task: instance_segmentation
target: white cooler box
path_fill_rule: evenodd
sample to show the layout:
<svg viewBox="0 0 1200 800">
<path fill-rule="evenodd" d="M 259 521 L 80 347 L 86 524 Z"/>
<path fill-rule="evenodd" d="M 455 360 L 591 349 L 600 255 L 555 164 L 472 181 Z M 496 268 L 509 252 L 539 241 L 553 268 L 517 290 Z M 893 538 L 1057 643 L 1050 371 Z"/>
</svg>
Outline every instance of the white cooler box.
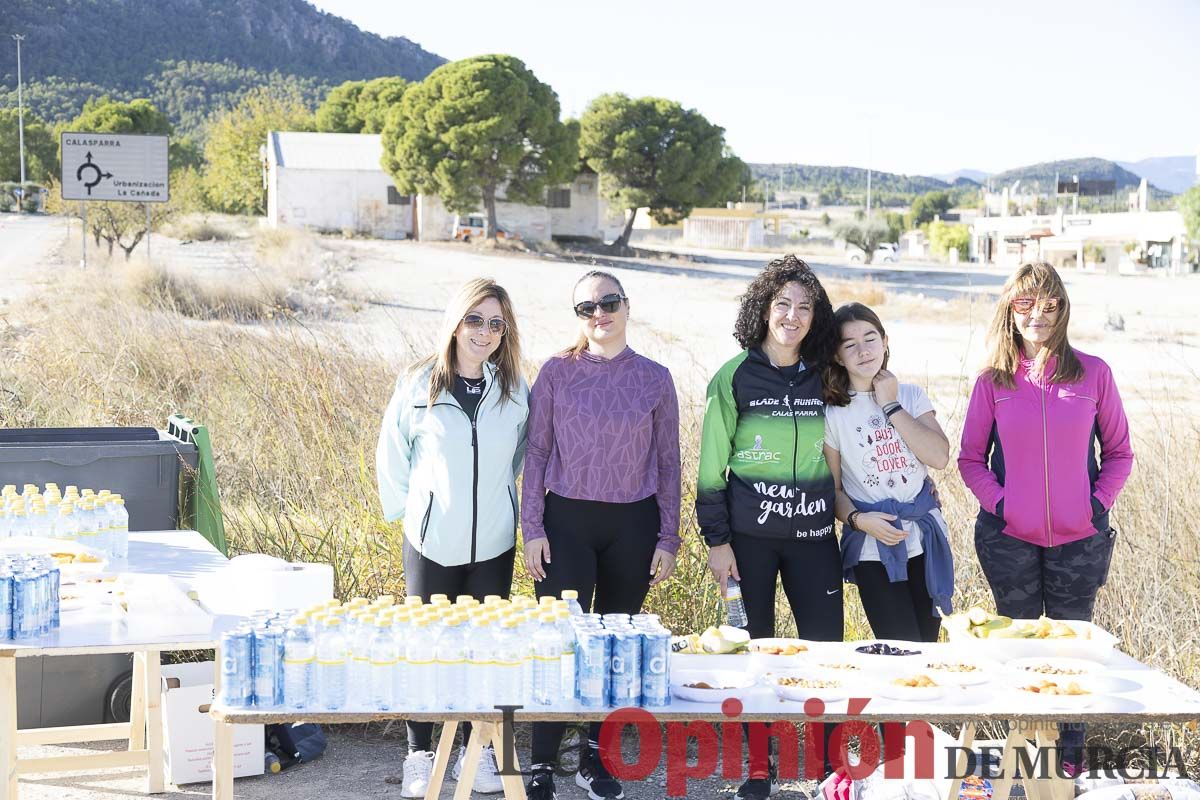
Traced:
<svg viewBox="0 0 1200 800">
<path fill-rule="evenodd" d="M 214 744 L 214 723 L 207 713 L 213 698 L 214 662 L 163 665 L 161 672 L 163 683 L 162 706 L 163 713 L 165 772 L 167 780 L 177 785 L 211 781 Z M 262 725 L 234 725 L 233 730 L 233 776 L 238 777 L 262 775 L 264 771 L 264 729 Z"/>
</svg>

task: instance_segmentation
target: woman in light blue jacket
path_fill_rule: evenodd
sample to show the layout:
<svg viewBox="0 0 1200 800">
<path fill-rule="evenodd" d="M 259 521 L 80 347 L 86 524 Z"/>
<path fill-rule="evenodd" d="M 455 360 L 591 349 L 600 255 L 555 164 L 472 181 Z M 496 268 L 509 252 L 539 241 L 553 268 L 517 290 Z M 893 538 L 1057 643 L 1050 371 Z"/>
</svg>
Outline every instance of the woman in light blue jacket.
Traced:
<svg viewBox="0 0 1200 800">
<path fill-rule="evenodd" d="M 403 561 L 407 594 L 428 601 L 431 595 L 509 595 L 513 576 L 516 530 L 519 517 L 515 483 L 525 453 L 528 387 L 520 372 L 520 341 L 508 293 L 491 279 L 476 279 L 465 284 L 448 305 L 437 342 L 437 351 L 400 378 L 384 416 L 376 457 L 380 496 L 386 520 L 404 523 Z M 409 723 L 401 797 L 424 797 L 432 768 L 432 723 Z M 485 747 L 473 790 L 490 794 L 502 790 L 491 747 Z M 470 728 L 464 725 L 463 744 L 453 776 L 460 774 Z"/>
</svg>

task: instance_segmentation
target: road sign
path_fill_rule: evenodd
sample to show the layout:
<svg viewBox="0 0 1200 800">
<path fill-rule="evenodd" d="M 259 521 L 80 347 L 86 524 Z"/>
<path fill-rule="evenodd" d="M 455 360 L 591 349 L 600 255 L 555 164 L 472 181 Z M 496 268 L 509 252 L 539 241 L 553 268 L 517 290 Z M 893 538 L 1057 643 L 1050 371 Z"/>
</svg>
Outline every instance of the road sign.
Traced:
<svg viewBox="0 0 1200 800">
<path fill-rule="evenodd" d="M 149 135 L 63 132 L 61 136 L 62 170 L 62 196 L 64 200 L 102 200 L 132 202 L 167 202 L 169 198 L 168 173 L 168 136 Z"/>
</svg>

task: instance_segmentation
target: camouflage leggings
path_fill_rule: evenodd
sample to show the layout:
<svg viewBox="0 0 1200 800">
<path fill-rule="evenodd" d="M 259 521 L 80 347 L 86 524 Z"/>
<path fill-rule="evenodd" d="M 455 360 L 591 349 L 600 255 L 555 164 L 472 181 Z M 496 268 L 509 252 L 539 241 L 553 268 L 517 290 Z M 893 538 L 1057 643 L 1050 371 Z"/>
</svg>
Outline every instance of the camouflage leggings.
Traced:
<svg viewBox="0 0 1200 800">
<path fill-rule="evenodd" d="M 1044 547 L 1019 540 L 1002 532 L 1002 524 L 991 515 L 981 515 L 975 526 L 975 542 L 978 558 L 995 599 L 997 613 L 1015 618 L 1034 619 L 1043 614 L 1054 619 L 1090 621 L 1097 593 L 1107 579 L 1116 530 L 1112 528 L 1078 541 L 1052 547 Z"/>
</svg>

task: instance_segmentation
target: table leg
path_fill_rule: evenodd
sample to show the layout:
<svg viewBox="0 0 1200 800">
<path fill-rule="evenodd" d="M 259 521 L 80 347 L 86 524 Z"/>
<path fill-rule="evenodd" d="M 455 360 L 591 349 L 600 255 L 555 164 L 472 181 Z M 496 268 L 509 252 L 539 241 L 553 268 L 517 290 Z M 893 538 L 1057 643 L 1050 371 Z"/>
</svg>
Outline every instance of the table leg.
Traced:
<svg viewBox="0 0 1200 800">
<path fill-rule="evenodd" d="M 993 783 L 993 792 L 992 797 L 998 800 L 1006 800 L 1009 796 L 1018 766 L 1017 749 L 1026 747 L 1026 741 L 1025 734 L 1017 723 L 1012 723 L 1010 727 L 1010 732 L 1006 740 L 1000 760 L 1000 767 L 1002 776 Z"/>
<path fill-rule="evenodd" d="M 515 751 L 515 745 L 512 749 L 512 764 L 505 761 L 509 756 L 505 748 L 505 738 L 513 736 L 513 730 L 505 731 L 503 722 L 492 725 L 492 743 L 501 773 L 504 800 L 527 800 L 526 792 Z M 503 774 L 507 772 L 512 774 Z"/>
<path fill-rule="evenodd" d="M 452 753 L 454 738 L 459 724 L 455 721 L 445 721 L 443 725 L 441 734 L 435 755 L 434 765 L 430 780 L 425 796 L 426 800 L 438 800 L 448 767 L 448 763 Z"/>
<path fill-rule="evenodd" d="M 963 775 L 966 771 L 968 756 L 966 751 L 973 747 L 975 736 L 975 723 L 968 721 L 963 723 L 958 740 L 957 746 L 964 749 L 958 751 L 956 763 L 955 775 Z M 958 800 L 963 783 L 961 779 L 952 779 L 947 800 Z"/>
<path fill-rule="evenodd" d="M 1039 726 L 1036 732 L 1036 740 L 1039 751 L 1048 753 L 1050 778 L 1036 781 L 1044 800 L 1071 800 L 1074 796 L 1074 780 L 1070 778 L 1059 778 L 1056 761 L 1059 732 L 1057 724 Z"/>
<path fill-rule="evenodd" d="M 465 753 L 463 768 L 460 775 L 454 796 L 454 800 L 470 800 L 472 789 L 476 775 L 484 741 L 491 741 L 493 737 L 493 724 L 489 722 L 472 724 L 472 733 Z"/>
<path fill-rule="evenodd" d="M 17 800 L 17 704 L 16 681 L 16 660 L 14 655 L 0 656 L 0 800 Z"/>
<path fill-rule="evenodd" d="M 214 742 L 212 794 L 213 800 L 234 800 L 233 759 L 233 724 L 218 721 L 214 721 Z"/>
<path fill-rule="evenodd" d="M 147 794 L 161 794 L 164 790 L 163 728 L 161 702 L 162 695 L 161 680 L 161 652 L 148 650 L 145 654 L 144 672 L 145 676 L 146 738 L 148 754 Z"/>
<path fill-rule="evenodd" d="M 129 746 L 129 751 L 145 750 L 146 722 L 145 718 L 146 706 L 145 652 L 133 652 L 132 657 L 133 669 L 131 703 Z"/>
</svg>

